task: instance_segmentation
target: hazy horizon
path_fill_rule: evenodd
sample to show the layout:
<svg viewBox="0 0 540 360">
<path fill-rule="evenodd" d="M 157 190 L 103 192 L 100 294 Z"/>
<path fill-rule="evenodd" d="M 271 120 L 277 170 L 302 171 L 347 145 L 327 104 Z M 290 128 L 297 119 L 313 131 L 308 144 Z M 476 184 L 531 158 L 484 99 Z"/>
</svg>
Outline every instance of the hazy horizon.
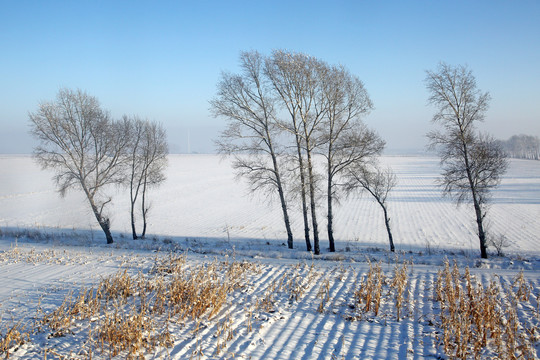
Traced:
<svg viewBox="0 0 540 360">
<path fill-rule="evenodd" d="M 332 64 L 342 64 L 362 80 L 374 103 L 374 109 L 364 120 L 368 126 L 378 132 L 387 144 L 387 153 L 424 151 L 434 109 L 428 106 L 424 79 L 426 70 L 434 70 L 441 61 L 452 65 L 467 64 L 476 77 L 478 88 L 491 94 L 490 108 L 481 129 L 502 140 L 518 134 L 540 136 L 540 108 L 537 103 L 540 93 L 540 23 L 540 2 L 481 1 L 469 2 L 392 1 L 372 3 L 350 1 L 326 2 L 274 2 L 270 3 L 230 2 L 201 3 L 120 1 L 114 2 L 83 2 L 54 1 L 40 3 L 4 2 L 0 18 L 0 45 L 4 55 L 1 61 L 0 154 L 31 153 L 34 142 L 28 132 L 28 113 L 36 111 L 40 102 L 53 100 L 60 88 L 78 88 L 99 99 L 103 108 L 109 110 L 113 118 L 135 115 L 162 123 L 167 131 L 171 153 L 214 153 L 213 141 L 225 125 L 225 120 L 213 118 L 208 109 L 222 71 L 238 72 L 239 52 L 255 50 L 268 55 L 274 48 L 306 53 Z"/>
</svg>

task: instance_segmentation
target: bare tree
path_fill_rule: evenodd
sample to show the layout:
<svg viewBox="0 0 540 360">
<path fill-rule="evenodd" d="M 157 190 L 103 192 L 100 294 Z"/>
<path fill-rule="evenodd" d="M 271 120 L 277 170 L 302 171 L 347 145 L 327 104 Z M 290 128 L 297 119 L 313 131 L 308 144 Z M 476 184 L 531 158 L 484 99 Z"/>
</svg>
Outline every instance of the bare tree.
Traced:
<svg viewBox="0 0 540 360">
<path fill-rule="evenodd" d="M 316 176 L 312 157 L 314 149 L 319 145 L 316 131 L 323 119 L 323 115 L 327 109 L 325 99 L 322 95 L 319 77 L 319 73 L 325 65 L 320 61 L 307 55 L 276 50 L 266 62 L 265 71 L 286 110 L 290 114 L 290 119 L 282 124 L 283 128 L 289 131 L 295 138 L 301 193 L 305 240 L 308 251 L 311 251 L 307 201 L 307 193 L 310 199 L 311 223 L 313 228 L 314 248 L 314 253 L 319 255 L 320 251 L 318 225 L 316 213 Z"/>
<path fill-rule="evenodd" d="M 34 150 L 34 157 L 43 168 L 49 168 L 55 171 L 54 179 L 62 196 L 71 188 L 79 188 L 85 193 L 95 217 L 106 236 L 107 243 L 114 243 L 110 230 L 110 220 L 104 211 L 107 204 L 111 202 L 111 198 L 105 194 L 104 190 L 107 185 L 121 183 L 123 175 L 123 156 L 127 143 L 125 134 L 124 122 L 112 122 L 108 115 L 101 107 L 97 99 L 80 90 L 61 89 L 58 94 L 56 101 L 40 103 L 38 111 L 29 114 L 32 135 L 41 142 Z"/>
<path fill-rule="evenodd" d="M 443 130 L 436 130 L 428 133 L 431 148 L 437 149 L 441 158 L 442 174 L 440 181 L 445 193 L 454 198 L 458 204 L 468 200 L 472 201 L 475 212 L 481 253 L 481 258 L 487 258 L 486 234 L 483 222 L 487 212 L 487 205 L 490 195 L 490 190 L 498 185 L 507 167 L 507 159 L 500 145 L 490 137 L 479 135 L 475 128 L 475 123 L 484 120 L 490 98 L 489 93 L 482 93 L 477 88 L 475 78 L 470 70 L 464 66 L 454 67 L 441 62 L 437 71 L 427 71 L 426 86 L 430 94 L 429 103 L 435 106 L 438 110 L 432 121 L 441 125 Z"/>
<path fill-rule="evenodd" d="M 494 247 L 497 253 L 497 256 L 504 256 L 504 253 L 505 249 L 511 246 L 511 242 L 510 241 L 505 235 L 501 234 L 497 234 L 497 235 L 488 233 L 486 236 L 488 240 L 487 241 L 488 245 Z"/>
<path fill-rule="evenodd" d="M 395 248 L 390 223 L 390 218 L 388 214 L 388 206 L 387 202 L 388 196 L 391 191 L 397 184 L 397 179 L 394 173 L 388 167 L 386 170 L 382 170 L 377 166 L 371 167 L 371 170 L 367 164 L 358 163 L 357 166 L 348 168 L 346 176 L 347 179 L 346 186 L 349 192 L 360 188 L 366 190 L 377 202 L 382 207 L 391 252 L 395 252 Z"/>
<path fill-rule="evenodd" d="M 279 162 L 280 152 L 277 140 L 280 129 L 277 125 L 276 118 L 276 99 L 271 96 L 270 90 L 265 82 L 263 74 L 264 59 L 258 52 L 242 52 L 240 58 L 242 73 L 237 75 L 224 73 L 218 85 L 218 94 L 210 103 L 214 116 L 222 117 L 228 120 L 228 126 L 221 134 L 217 143 L 219 152 L 223 154 L 231 154 L 235 156 L 233 165 L 239 175 L 248 179 L 252 187 L 252 191 L 267 190 L 271 193 L 277 191 L 280 200 L 287 237 L 288 248 L 293 248 L 293 235 L 290 224 L 288 210 Z"/>
<path fill-rule="evenodd" d="M 147 192 L 149 187 L 156 186 L 163 182 L 165 179 L 164 171 L 167 165 L 168 145 L 164 128 L 159 124 L 135 117 L 131 118 L 124 116 L 123 120 L 128 130 L 124 136 L 129 137 L 129 143 L 127 148 L 128 164 L 128 169 L 129 173 L 126 180 L 130 191 L 130 211 L 132 234 L 133 240 L 138 238 L 135 222 L 135 209 L 139 194 L 141 195 L 141 213 L 143 225 L 141 234 L 141 238 L 145 237 L 147 226 L 147 218 L 150 207 L 147 203 Z"/>
<path fill-rule="evenodd" d="M 324 121 L 318 130 L 321 134 L 320 137 L 325 145 L 322 149 L 322 153 L 326 160 L 327 179 L 327 227 L 330 251 L 335 252 L 335 243 L 333 233 L 333 203 L 336 198 L 339 187 L 336 179 L 354 164 L 359 165 L 372 156 L 380 154 L 384 147 L 384 143 L 376 133 L 368 129 L 361 121 L 361 117 L 370 111 L 373 106 L 368 94 L 362 82 L 342 67 L 334 66 L 320 72 L 320 78 L 323 95 L 326 99 L 327 110 L 325 114 Z"/>
</svg>

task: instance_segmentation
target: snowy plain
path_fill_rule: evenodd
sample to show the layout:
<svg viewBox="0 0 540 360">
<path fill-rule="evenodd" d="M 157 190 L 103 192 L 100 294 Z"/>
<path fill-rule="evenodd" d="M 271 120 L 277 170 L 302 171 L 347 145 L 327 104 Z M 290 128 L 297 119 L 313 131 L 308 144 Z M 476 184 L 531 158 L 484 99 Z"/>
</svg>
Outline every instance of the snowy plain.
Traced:
<svg viewBox="0 0 540 360">
<path fill-rule="evenodd" d="M 257 265 L 243 290 L 229 295 L 227 304 L 215 318 L 205 320 L 204 330 L 194 333 L 195 321 L 173 328 L 173 346 L 147 354 L 147 358 L 200 358 L 365 359 L 444 358 L 437 325 L 437 307 L 433 301 L 434 284 L 445 257 L 455 260 L 461 270 L 468 266 L 479 281 L 485 283 L 497 275 L 501 286 L 510 284 L 522 269 L 533 290 L 532 305 L 537 307 L 540 291 L 540 161 L 512 160 L 500 187 L 493 192 L 493 204 L 488 215 L 490 232 L 508 238 L 507 256 L 480 261 L 472 209 L 465 205 L 458 207 L 449 199 L 442 197 L 436 182 L 439 170 L 438 159 L 431 157 L 384 156 L 381 161 L 396 173 L 399 182 L 388 202 L 397 254 L 390 254 L 381 209 L 364 193 L 341 199 L 335 211 L 336 253 L 329 253 L 325 225 L 324 198 L 320 199 L 319 221 L 322 255 L 314 256 L 306 252 L 302 237 L 302 220 L 299 206 L 293 206 L 291 215 L 296 247 L 290 251 L 283 245 L 286 240 L 279 204 L 266 197 L 248 194 L 246 184 L 234 176 L 229 160 L 213 155 L 170 155 L 166 183 L 148 193 L 152 203 L 147 240 L 130 241 L 129 202 L 123 189 L 112 189 L 111 221 L 115 244 L 107 246 L 83 196 L 74 190 L 61 199 L 56 191 L 49 172 L 40 170 L 29 156 L 0 156 L 0 270 L 0 329 L 13 323 L 30 324 L 38 318 L 37 311 L 48 312 L 60 305 L 68 294 L 96 284 L 105 277 L 125 268 L 132 274 L 146 273 L 171 251 L 184 255 L 191 267 L 215 261 L 248 261 Z M 366 315 L 359 317 L 354 308 L 354 293 L 373 262 L 381 261 L 385 273 L 390 279 L 397 264 L 409 262 L 410 268 L 406 316 L 399 322 L 392 309 L 389 289 L 380 316 Z M 82 351 L 84 330 L 65 336 L 51 337 L 39 332 L 24 344 L 13 349 L 10 359 L 43 358 L 49 349 L 60 358 L 86 358 Z M 302 296 L 293 302 L 285 287 L 275 290 L 276 283 L 283 284 L 294 277 L 302 282 Z M 222 351 L 218 351 L 219 336 L 215 334 L 227 320 L 236 330 Z M 274 289 L 272 308 L 248 313 L 254 329 L 248 332 L 247 309 L 271 295 L 269 289 Z M 319 312 L 322 284 L 326 284 L 328 299 L 323 310 Z M 538 322 L 522 311 L 522 322 L 532 326 Z M 108 358 L 108 354 L 95 351 L 92 358 Z M 537 358 L 540 349 L 534 344 Z"/>
</svg>

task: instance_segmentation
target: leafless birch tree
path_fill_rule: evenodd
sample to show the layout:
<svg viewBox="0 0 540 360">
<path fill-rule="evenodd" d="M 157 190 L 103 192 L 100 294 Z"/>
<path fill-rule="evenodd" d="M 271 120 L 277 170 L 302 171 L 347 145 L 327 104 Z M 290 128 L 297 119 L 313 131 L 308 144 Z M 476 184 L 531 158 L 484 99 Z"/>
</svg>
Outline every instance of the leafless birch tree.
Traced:
<svg viewBox="0 0 540 360">
<path fill-rule="evenodd" d="M 242 73 L 237 75 L 224 73 L 218 85 L 218 95 L 210 102 L 212 114 L 217 117 L 222 117 L 228 120 L 227 128 L 222 132 L 217 143 L 219 152 L 223 154 L 231 154 L 235 156 L 233 165 L 239 175 L 247 178 L 252 187 L 252 191 L 267 190 L 271 192 L 277 191 L 280 200 L 287 237 L 288 248 L 293 248 L 293 234 L 291 229 L 283 181 L 280 166 L 280 148 L 277 139 L 280 129 L 277 125 L 276 116 L 276 99 L 271 96 L 269 88 L 265 81 L 263 72 L 264 60 L 258 52 L 243 52 L 240 57 L 240 62 Z"/>
<path fill-rule="evenodd" d="M 123 176 L 123 157 L 127 144 L 123 122 L 114 122 L 110 120 L 109 115 L 101 108 L 97 99 L 80 90 L 61 89 L 55 101 L 41 103 L 37 111 L 29 114 L 32 135 L 41 142 L 34 150 L 34 157 L 43 168 L 49 168 L 55 171 L 54 179 L 62 196 L 70 189 L 79 188 L 85 193 L 95 217 L 103 231 L 109 244 L 114 242 L 110 230 L 110 218 L 105 212 L 106 205 L 111 202 L 111 198 L 104 191 L 107 185 L 121 183 Z"/>
<path fill-rule="evenodd" d="M 139 195 L 141 195 L 140 207 L 143 226 L 142 224 L 141 238 L 144 238 L 147 230 L 147 218 L 150 207 L 147 200 L 147 194 L 148 188 L 159 185 L 165 180 L 165 176 L 164 171 L 167 165 L 168 145 L 164 128 L 159 124 L 135 117 L 130 118 L 125 115 L 123 119 L 127 130 L 125 135 L 129 140 L 126 155 L 128 158 L 128 172 L 126 182 L 128 184 L 130 193 L 130 213 L 132 233 L 133 240 L 138 238 L 136 227 L 136 206 Z"/>
<path fill-rule="evenodd" d="M 361 121 L 361 117 L 370 111 L 373 106 L 368 94 L 362 82 L 342 67 L 327 67 L 319 75 L 323 94 L 327 108 L 323 122 L 319 128 L 320 138 L 324 144 L 322 153 L 326 160 L 327 182 L 327 227 L 329 242 L 329 248 L 331 252 L 335 252 L 335 242 L 333 232 L 333 206 L 340 184 L 335 180 L 353 165 L 359 166 L 373 156 L 380 154 L 385 144 L 376 133 L 368 129 Z"/>
<path fill-rule="evenodd" d="M 441 125 L 442 130 L 435 130 L 427 134 L 430 141 L 430 146 L 438 151 L 441 158 L 442 174 L 440 181 L 445 193 L 454 198 L 458 204 L 471 200 L 475 211 L 481 255 L 482 258 L 487 258 L 486 233 L 483 222 L 487 212 L 487 205 L 490 195 L 490 190 L 498 185 L 507 167 L 507 159 L 499 143 L 495 142 L 491 137 L 480 135 L 475 128 L 475 123 L 484 120 L 490 98 L 489 93 L 482 93 L 477 88 L 476 81 L 471 71 L 465 66 L 451 66 L 441 62 L 437 71 L 427 71 L 426 86 L 430 94 L 429 103 L 437 108 L 437 112 L 433 118 L 433 122 Z"/>
<path fill-rule="evenodd" d="M 325 99 L 322 95 L 319 78 L 319 71 L 324 64 L 320 61 L 307 55 L 276 50 L 266 61 L 265 72 L 282 102 L 283 106 L 290 116 L 290 120 L 282 123 L 283 128 L 289 131 L 295 138 L 301 192 L 302 208 L 304 223 L 304 232 L 307 249 L 311 251 L 310 233 L 308 216 L 307 195 L 309 195 L 310 202 L 311 222 L 313 229 L 314 246 L 313 250 L 315 254 L 320 254 L 319 235 L 316 211 L 316 186 L 313 159 L 313 151 L 318 144 L 316 131 L 322 121 L 326 109 Z"/>
</svg>

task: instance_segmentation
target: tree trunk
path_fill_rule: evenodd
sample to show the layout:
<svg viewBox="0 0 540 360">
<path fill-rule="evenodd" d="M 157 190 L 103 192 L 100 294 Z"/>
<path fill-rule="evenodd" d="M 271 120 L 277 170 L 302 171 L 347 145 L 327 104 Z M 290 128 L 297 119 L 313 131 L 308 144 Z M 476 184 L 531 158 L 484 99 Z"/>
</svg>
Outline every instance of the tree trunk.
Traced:
<svg viewBox="0 0 540 360">
<path fill-rule="evenodd" d="M 485 232 L 483 226 L 483 219 L 482 210 L 479 202 L 477 196 L 476 189 L 473 182 L 468 160 L 468 158 L 466 158 L 467 175 L 468 177 L 472 195 L 475 212 L 478 231 L 479 242 L 481 254 L 481 258 L 486 259 L 488 258 L 486 245 Z M 467 153 L 464 154 L 467 156 Z"/>
<path fill-rule="evenodd" d="M 301 140 L 298 134 L 296 134 L 297 149 L 298 155 L 299 166 L 301 187 L 301 194 L 302 208 L 304 225 L 305 243 L 306 241 L 307 252 L 312 250 L 310 239 L 309 229 L 308 214 L 306 198 L 305 179 L 303 159 L 302 155 L 301 146 Z"/>
<path fill-rule="evenodd" d="M 146 221 L 144 221 L 143 228 L 141 235 L 141 238 L 143 239 L 145 238 L 146 228 L 147 230 L 147 225 Z"/>
<path fill-rule="evenodd" d="M 145 205 L 145 198 L 147 187 L 147 182 L 146 175 L 145 175 L 142 192 L 142 200 L 141 202 L 142 212 L 143 230 L 142 228 L 141 238 L 144 239 L 145 237 L 147 225 L 146 215 L 148 210 Z"/>
<path fill-rule="evenodd" d="M 135 219 L 135 206 L 139 191 L 140 187 L 140 178 L 138 179 L 137 186 L 134 193 L 134 186 L 136 169 L 136 165 L 137 159 L 135 155 L 135 152 L 138 147 L 139 142 L 140 138 L 140 134 L 138 134 L 136 138 L 136 142 L 134 148 L 131 158 L 131 165 L 130 190 L 130 214 L 131 222 L 132 236 L 133 240 L 139 239 L 136 232 Z"/>
<path fill-rule="evenodd" d="M 281 202 L 283 215 L 287 234 L 287 241 L 288 247 L 289 249 L 293 249 L 293 234 L 290 225 L 290 220 L 288 214 L 287 207 L 284 199 L 284 195 L 281 185 L 278 190 Z"/>
<path fill-rule="evenodd" d="M 483 226 L 483 220 L 482 211 L 477 199 L 476 200 L 476 195 L 477 194 L 473 193 L 473 198 L 476 217 L 477 223 L 479 240 L 480 244 L 481 258 L 487 259 L 488 257 L 487 253 L 486 240 L 485 232 Z"/>
<path fill-rule="evenodd" d="M 132 234 L 133 239 L 136 240 L 138 237 L 136 232 L 135 221 L 134 209 L 135 205 L 135 200 L 137 199 L 133 199 L 133 188 L 131 184 L 130 194 L 131 200 L 131 205 L 130 209 Z"/>
<path fill-rule="evenodd" d="M 332 202 L 333 204 L 332 189 L 332 182 L 331 173 L 332 172 L 328 171 L 328 187 L 327 191 L 328 191 L 327 197 L 328 215 L 328 220 L 327 227 L 329 242 L 329 246 L 330 252 L 335 252 L 335 244 L 333 234 L 333 209 Z"/>
<path fill-rule="evenodd" d="M 395 248 L 391 231 L 390 223 L 390 219 L 389 219 L 386 207 L 384 204 L 381 204 L 381 205 L 383 209 L 385 219 L 385 223 L 388 235 L 390 247 L 390 251 L 393 252 L 395 252 Z"/>
<path fill-rule="evenodd" d="M 329 243 L 329 248 L 330 252 L 335 252 L 335 244 L 333 234 L 333 206 L 332 183 L 333 179 L 332 172 L 333 135 L 333 126 L 334 122 L 332 120 L 330 128 L 327 161 L 327 228 Z"/>
<path fill-rule="evenodd" d="M 109 219 L 105 218 L 102 217 L 97 208 L 92 197 L 88 197 L 90 204 L 96 219 L 98 222 L 106 237 L 107 243 L 107 244 L 111 244 L 114 242 L 110 231 L 110 223 Z"/>
<path fill-rule="evenodd" d="M 472 195 L 476 218 L 478 230 L 479 243 L 480 243 L 481 258 L 486 259 L 488 258 L 486 245 L 485 232 L 483 228 L 483 221 L 482 210 L 478 198 L 475 185 L 472 178 L 471 169 L 469 163 L 468 150 L 466 144 L 464 144 L 464 157 L 467 175 Z"/>
<path fill-rule="evenodd" d="M 133 240 L 139 239 L 136 232 L 135 221 L 133 210 L 133 206 L 132 204 L 131 211 L 131 220 L 132 236 Z"/>
<path fill-rule="evenodd" d="M 319 256 L 320 252 L 318 226 L 316 215 L 315 189 L 313 170 L 311 158 L 311 153 L 309 149 L 309 143 L 307 143 L 307 153 L 308 171 L 309 181 L 310 201 L 310 205 L 312 220 L 313 231 L 314 241 L 314 254 Z"/>
<path fill-rule="evenodd" d="M 100 221 L 98 220 L 99 223 L 105 235 L 107 240 L 107 244 L 111 244 L 114 242 L 110 231 L 110 224 L 109 219 L 103 219 Z"/>
<path fill-rule="evenodd" d="M 280 199 L 283 215 L 285 225 L 287 233 L 287 239 L 288 237 L 287 243 L 289 249 L 293 249 L 293 235 L 291 230 L 289 217 L 283 189 L 278 165 L 276 155 L 274 154 L 272 148 L 272 159 L 275 173 L 277 188 L 278 186 L 278 192 Z"/>
<path fill-rule="evenodd" d="M 110 222 L 108 218 L 103 218 L 94 201 L 93 195 L 89 192 L 87 188 L 81 183 L 82 188 L 86 195 L 96 219 L 98 222 L 106 237 L 107 244 L 111 244 L 114 242 L 110 230 Z"/>
</svg>

